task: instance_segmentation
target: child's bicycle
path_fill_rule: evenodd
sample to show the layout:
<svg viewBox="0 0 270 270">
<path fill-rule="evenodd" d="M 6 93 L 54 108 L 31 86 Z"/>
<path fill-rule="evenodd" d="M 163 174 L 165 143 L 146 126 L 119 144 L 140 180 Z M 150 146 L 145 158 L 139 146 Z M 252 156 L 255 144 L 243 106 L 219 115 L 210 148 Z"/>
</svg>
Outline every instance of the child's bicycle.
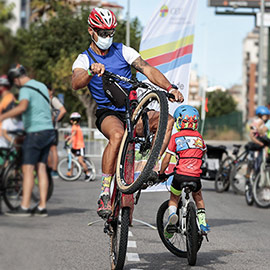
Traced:
<svg viewBox="0 0 270 270">
<path fill-rule="evenodd" d="M 176 256 L 188 259 L 188 263 L 192 266 L 196 264 L 197 257 L 197 253 L 201 246 L 203 240 L 203 236 L 205 236 L 208 242 L 207 234 L 201 231 L 198 220 L 196 212 L 196 207 L 194 202 L 190 201 L 190 193 L 197 188 L 197 182 L 184 182 L 181 184 L 182 194 L 178 204 L 177 213 L 179 220 L 175 225 L 171 225 L 167 227 L 167 232 L 174 235 L 169 239 L 165 237 L 164 233 L 164 229 L 168 221 L 168 216 L 169 200 L 162 203 L 158 210 L 156 219 L 158 231 L 160 237 L 162 241 L 166 248 Z M 175 173 L 167 174 L 168 177 Z"/>
<path fill-rule="evenodd" d="M 65 141 L 65 145 L 64 148 L 67 152 L 67 156 L 60 160 L 57 167 L 57 171 L 59 175 L 63 180 L 68 181 L 74 181 L 78 180 L 81 176 L 83 171 L 83 169 L 77 158 L 71 151 L 71 147 Z M 90 172 L 90 178 L 89 180 L 93 181 L 96 177 L 96 171 L 95 166 L 92 160 L 86 157 L 83 157 L 83 160 L 87 167 L 89 172 Z"/>
</svg>

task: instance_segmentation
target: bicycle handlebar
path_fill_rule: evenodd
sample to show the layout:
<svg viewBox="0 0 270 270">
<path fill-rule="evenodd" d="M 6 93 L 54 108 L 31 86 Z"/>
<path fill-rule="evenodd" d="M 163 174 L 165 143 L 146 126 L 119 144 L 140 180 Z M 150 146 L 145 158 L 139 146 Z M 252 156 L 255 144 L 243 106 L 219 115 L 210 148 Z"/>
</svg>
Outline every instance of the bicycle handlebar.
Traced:
<svg viewBox="0 0 270 270">
<path fill-rule="evenodd" d="M 130 83 L 134 88 L 138 88 L 139 87 L 147 89 L 152 88 L 154 88 L 154 86 L 148 83 L 143 82 L 136 79 L 130 79 L 126 77 L 115 74 L 106 70 L 105 69 L 103 76 L 108 77 L 114 80 L 120 80 L 124 82 Z M 166 96 L 170 99 L 175 99 L 175 96 L 173 94 L 166 92 Z"/>
</svg>

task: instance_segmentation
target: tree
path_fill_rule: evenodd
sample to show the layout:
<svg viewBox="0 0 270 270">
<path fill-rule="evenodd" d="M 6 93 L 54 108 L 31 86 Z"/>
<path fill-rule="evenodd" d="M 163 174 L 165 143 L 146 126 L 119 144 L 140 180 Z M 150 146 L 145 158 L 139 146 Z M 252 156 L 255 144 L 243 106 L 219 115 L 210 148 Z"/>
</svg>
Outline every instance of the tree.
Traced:
<svg viewBox="0 0 270 270">
<path fill-rule="evenodd" d="M 6 23 L 10 21 L 13 17 L 12 11 L 14 7 L 14 4 L 8 4 L 10 5 L 5 4 L 5 1 L 0 1 L 0 57 L 0 74 L 5 73 L 6 73 L 9 67 L 10 59 L 12 58 L 13 48 L 13 38 L 10 29 L 8 29 L 5 25 Z"/>
<path fill-rule="evenodd" d="M 94 127 L 94 112 L 96 105 L 88 90 L 84 89 L 74 92 L 71 87 L 71 71 L 72 65 L 78 54 L 88 48 L 91 40 L 87 30 L 88 26 L 86 22 L 89 14 L 89 10 L 83 10 L 81 14 L 76 16 L 70 9 L 65 8 L 57 9 L 57 16 L 52 17 L 49 21 L 30 24 L 30 30 L 21 29 L 17 32 L 16 41 L 16 54 L 18 62 L 22 63 L 35 78 L 45 83 L 49 81 L 58 92 L 65 92 L 65 105 L 69 112 L 76 110 L 86 117 L 81 120 L 88 120 L 88 127 Z M 131 45 L 138 50 L 141 30 L 141 28 L 137 18 L 131 22 Z M 115 37 L 115 42 L 123 42 L 123 37 L 125 37 L 125 22 L 119 21 L 119 27 L 117 27 L 117 33 Z M 73 99 L 75 95 L 78 99 Z"/>
<path fill-rule="evenodd" d="M 206 115 L 208 117 L 216 117 L 230 113 L 236 111 L 236 107 L 237 105 L 232 96 L 226 91 L 225 92 L 221 90 L 217 90 L 212 92 L 208 92 L 206 96 L 208 99 L 208 110 L 209 110 Z"/>
</svg>

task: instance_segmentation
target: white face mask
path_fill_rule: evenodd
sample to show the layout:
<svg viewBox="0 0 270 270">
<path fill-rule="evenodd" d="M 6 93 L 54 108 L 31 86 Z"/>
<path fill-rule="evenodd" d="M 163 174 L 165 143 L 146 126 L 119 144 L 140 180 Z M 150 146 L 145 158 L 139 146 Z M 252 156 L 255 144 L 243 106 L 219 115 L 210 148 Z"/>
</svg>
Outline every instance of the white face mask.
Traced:
<svg viewBox="0 0 270 270">
<path fill-rule="evenodd" d="M 113 41 L 113 37 L 107 38 L 103 38 L 99 36 L 98 37 L 98 41 L 96 42 L 93 37 L 92 39 L 98 47 L 102 50 L 106 50 L 111 46 Z"/>
</svg>

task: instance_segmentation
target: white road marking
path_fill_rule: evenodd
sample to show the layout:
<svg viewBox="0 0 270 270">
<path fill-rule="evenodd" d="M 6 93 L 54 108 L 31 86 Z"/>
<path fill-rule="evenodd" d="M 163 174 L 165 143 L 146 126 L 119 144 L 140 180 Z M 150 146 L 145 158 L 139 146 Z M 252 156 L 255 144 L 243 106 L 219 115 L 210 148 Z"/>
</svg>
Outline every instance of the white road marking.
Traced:
<svg viewBox="0 0 270 270">
<path fill-rule="evenodd" d="M 136 241 L 128 241 L 128 246 L 126 247 L 131 248 L 137 248 Z"/>
<path fill-rule="evenodd" d="M 131 231 L 129 231 L 128 234 L 129 237 L 133 237 L 133 235 Z"/>
<path fill-rule="evenodd" d="M 140 261 L 139 255 L 136 253 L 128 253 L 126 254 L 127 256 L 127 260 L 130 261 Z"/>
</svg>

